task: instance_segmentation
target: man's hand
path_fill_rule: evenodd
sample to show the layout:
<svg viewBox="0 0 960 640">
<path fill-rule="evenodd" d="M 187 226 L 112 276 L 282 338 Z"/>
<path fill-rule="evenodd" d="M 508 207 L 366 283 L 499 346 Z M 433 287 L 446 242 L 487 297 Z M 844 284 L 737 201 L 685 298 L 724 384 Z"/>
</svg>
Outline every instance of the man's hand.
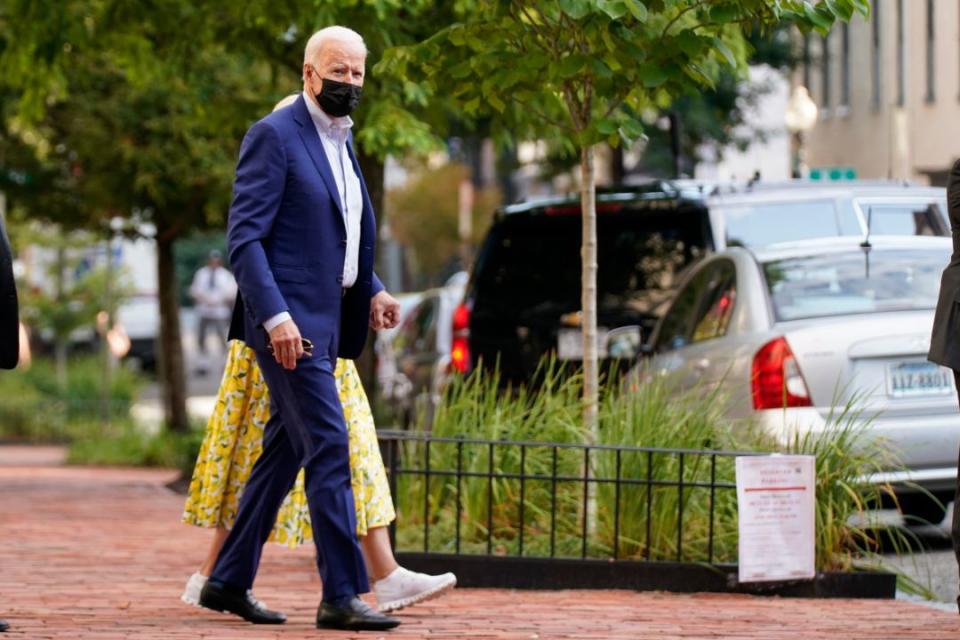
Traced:
<svg viewBox="0 0 960 640">
<path fill-rule="evenodd" d="M 370 326 L 373 330 L 391 329 L 397 326 L 400 320 L 400 306 L 398 301 L 385 291 L 381 291 L 371 299 Z"/>
<path fill-rule="evenodd" d="M 296 368 L 296 362 L 303 354 L 302 339 L 297 325 L 291 320 L 287 320 L 275 327 L 270 333 L 270 340 L 273 347 L 273 354 L 277 362 L 282 365 L 285 369 L 292 370 Z"/>
</svg>

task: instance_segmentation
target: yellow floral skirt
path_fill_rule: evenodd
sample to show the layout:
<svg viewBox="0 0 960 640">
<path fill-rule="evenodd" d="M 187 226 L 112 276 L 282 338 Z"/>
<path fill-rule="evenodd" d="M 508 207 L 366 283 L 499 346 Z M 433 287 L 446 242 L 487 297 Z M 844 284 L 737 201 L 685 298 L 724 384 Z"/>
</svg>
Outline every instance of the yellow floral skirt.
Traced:
<svg viewBox="0 0 960 640">
<path fill-rule="evenodd" d="M 191 482 L 182 519 L 185 523 L 206 527 L 232 527 L 236 517 L 239 500 L 254 463 L 261 453 L 264 427 L 270 416 L 269 393 L 252 350 L 240 341 L 232 341 L 214 412 L 209 419 Z M 353 360 L 337 360 L 335 376 L 348 430 L 350 464 L 356 511 L 358 536 L 364 536 L 369 529 L 388 525 L 396 516 L 379 447 L 372 413 Z M 313 538 L 304 486 L 304 473 L 301 468 L 294 487 L 285 499 L 270 539 L 293 548 Z"/>
</svg>

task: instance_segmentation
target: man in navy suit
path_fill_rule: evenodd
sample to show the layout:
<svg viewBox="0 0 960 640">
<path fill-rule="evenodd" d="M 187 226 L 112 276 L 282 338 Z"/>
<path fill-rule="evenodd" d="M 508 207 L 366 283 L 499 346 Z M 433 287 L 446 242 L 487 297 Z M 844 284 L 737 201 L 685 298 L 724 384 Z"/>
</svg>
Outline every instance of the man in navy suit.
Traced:
<svg viewBox="0 0 960 640">
<path fill-rule="evenodd" d="M 356 596 L 369 590 L 364 562 L 356 537 L 356 519 L 350 477 L 347 431 L 333 375 L 336 357 L 356 358 L 364 346 L 368 326 L 376 329 L 397 326 L 400 305 L 385 290 L 373 271 L 376 224 L 372 207 L 352 145 L 350 113 L 358 104 L 365 71 L 366 48 L 360 35 L 344 27 L 331 27 L 313 34 L 306 47 L 303 69 L 303 93 L 291 106 L 278 110 L 251 126 L 241 146 L 228 225 L 229 258 L 244 300 L 244 340 L 254 349 L 273 400 L 272 416 L 265 429 L 263 452 L 254 467 L 239 506 L 238 517 L 199 600 L 207 608 L 236 614 L 255 624 L 284 623 L 284 614 L 267 610 L 250 592 L 262 552 L 280 506 L 302 466 L 306 473 L 306 489 L 324 592 L 316 620 L 318 628 L 381 630 L 396 627 L 400 621 L 375 611 Z"/>
</svg>

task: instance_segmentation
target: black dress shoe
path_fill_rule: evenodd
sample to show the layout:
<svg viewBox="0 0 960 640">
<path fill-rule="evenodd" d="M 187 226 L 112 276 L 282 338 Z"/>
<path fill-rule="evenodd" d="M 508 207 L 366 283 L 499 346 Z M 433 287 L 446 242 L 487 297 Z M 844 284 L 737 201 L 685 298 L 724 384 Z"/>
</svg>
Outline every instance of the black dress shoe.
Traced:
<svg viewBox="0 0 960 640">
<path fill-rule="evenodd" d="M 0 620 L 0 632 L 4 632 L 8 630 L 9 628 L 9 624 L 4 620 Z"/>
<path fill-rule="evenodd" d="M 364 630 L 388 630 L 394 628 L 401 623 L 398 619 L 379 613 L 359 598 L 355 597 L 346 605 L 341 607 L 335 606 L 327 602 L 322 602 L 318 610 L 316 624 L 317 628 L 359 631 Z"/>
<path fill-rule="evenodd" d="M 219 612 L 232 613 L 254 624 L 283 624 L 286 620 L 286 616 L 282 613 L 268 610 L 251 595 L 248 591 L 213 580 L 208 580 L 201 592 L 199 602 L 201 606 Z"/>
</svg>

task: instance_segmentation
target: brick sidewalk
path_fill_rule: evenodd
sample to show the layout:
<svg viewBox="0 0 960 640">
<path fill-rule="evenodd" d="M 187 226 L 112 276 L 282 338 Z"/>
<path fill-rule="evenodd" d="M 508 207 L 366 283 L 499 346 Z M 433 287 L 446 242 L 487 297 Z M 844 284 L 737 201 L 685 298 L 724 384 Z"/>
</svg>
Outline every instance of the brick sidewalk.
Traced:
<svg viewBox="0 0 960 640">
<path fill-rule="evenodd" d="M 230 617 L 188 607 L 178 600 L 183 583 L 204 554 L 209 532 L 178 524 L 183 499 L 163 487 L 175 475 L 169 471 L 10 466 L 0 466 L 0 614 L 13 624 L 8 637 L 42 638 L 151 639 L 335 638 L 444 639 L 461 638 L 535 640 L 554 638 L 638 639 L 719 638 L 814 640 L 823 638 L 912 639 L 960 638 L 960 616 L 900 601 L 815 601 L 728 595 L 679 595 L 617 591 L 514 592 L 498 590 L 458 590 L 443 599 L 401 612 L 404 625 L 390 634 L 319 632 L 311 627 L 320 588 L 313 567 L 311 546 L 293 552 L 271 545 L 266 551 L 256 595 L 289 615 L 290 622 L 281 627 L 255 627 Z"/>
</svg>

